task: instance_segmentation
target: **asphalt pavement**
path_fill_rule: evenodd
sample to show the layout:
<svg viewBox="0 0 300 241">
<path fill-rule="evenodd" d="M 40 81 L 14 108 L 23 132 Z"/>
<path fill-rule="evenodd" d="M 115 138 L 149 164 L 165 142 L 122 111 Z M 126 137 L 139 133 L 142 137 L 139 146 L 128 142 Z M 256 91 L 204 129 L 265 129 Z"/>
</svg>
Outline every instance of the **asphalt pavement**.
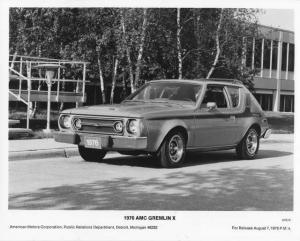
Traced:
<svg viewBox="0 0 300 241">
<path fill-rule="evenodd" d="M 84 162 L 79 156 L 61 157 L 19 158 L 20 161 L 9 161 L 9 209 L 26 209 L 87 210 L 188 210 L 241 211 L 245 210 L 254 211 L 288 211 L 293 210 L 293 135 L 272 135 L 271 139 L 262 141 L 257 159 L 253 160 L 239 160 L 233 150 L 204 153 L 197 153 L 188 155 L 186 164 L 182 168 L 170 169 L 161 169 L 153 157 L 143 156 L 132 157 L 110 152 L 101 163 Z M 35 149 L 27 142 L 28 148 L 22 147 L 15 142 L 10 141 L 10 154 L 17 151 L 21 152 L 54 149 L 63 149 L 74 148 L 74 146 L 54 146 L 48 145 L 54 141 L 50 139 L 44 139 L 44 144 L 36 142 Z"/>
</svg>

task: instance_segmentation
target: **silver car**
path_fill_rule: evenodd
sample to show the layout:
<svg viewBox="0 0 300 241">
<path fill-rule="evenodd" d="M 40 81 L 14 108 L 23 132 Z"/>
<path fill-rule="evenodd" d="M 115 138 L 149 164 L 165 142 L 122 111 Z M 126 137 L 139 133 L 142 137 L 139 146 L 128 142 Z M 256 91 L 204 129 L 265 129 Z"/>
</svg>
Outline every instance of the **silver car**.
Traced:
<svg viewBox="0 0 300 241">
<path fill-rule="evenodd" d="M 82 158 L 87 161 L 101 161 L 108 151 L 117 151 L 123 154 L 150 154 L 158 158 L 162 167 L 177 167 L 183 163 L 187 152 L 192 151 L 209 151 L 231 149 L 235 149 L 238 156 L 243 159 L 251 159 L 255 157 L 259 149 L 260 138 L 267 138 L 271 132 L 265 115 L 257 101 L 244 85 L 237 81 L 213 80 L 199 79 L 201 80 L 157 80 L 148 82 L 120 104 L 110 105 L 88 106 L 65 110 L 61 113 L 58 121 L 60 130 L 55 137 L 55 141 L 70 143 L 77 145 Z"/>
</svg>

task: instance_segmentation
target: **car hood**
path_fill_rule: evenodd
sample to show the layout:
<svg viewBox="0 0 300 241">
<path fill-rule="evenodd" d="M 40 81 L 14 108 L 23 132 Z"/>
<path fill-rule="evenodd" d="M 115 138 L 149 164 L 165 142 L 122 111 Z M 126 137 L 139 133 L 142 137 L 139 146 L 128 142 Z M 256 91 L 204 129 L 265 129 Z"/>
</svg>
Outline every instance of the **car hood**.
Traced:
<svg viewBox="0 0 300 241">
<path fill-rule="evenodd" d="M 140 118 L 155 117 L 156 114 L 160 116 L 163 114 L 169 115 L 174 112 L 175 115 L 178 111 L 194 109 L 194 105 L 190 104 L 172 103 L 169 102 L 165 103 L 145 102 L 128 102 L 124 103 L 111 105 L 101 105 L 87 106 L 65 110 L 61 113 L 69 114 L 82 115 L 99 115 L 103 116 L 124 117 L 133 117 Z"/>
</svg>

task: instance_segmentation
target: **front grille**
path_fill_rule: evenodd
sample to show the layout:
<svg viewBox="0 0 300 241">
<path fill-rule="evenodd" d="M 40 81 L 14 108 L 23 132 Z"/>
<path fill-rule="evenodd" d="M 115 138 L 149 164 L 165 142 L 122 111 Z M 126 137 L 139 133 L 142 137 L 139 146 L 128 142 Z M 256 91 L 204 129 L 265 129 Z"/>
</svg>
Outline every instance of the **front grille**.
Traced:
<svg viewBox="0 0 300 241">
<path fill-rule="evenodd" d="M 72 120 L 79 119 L 81 120 L 81 128 L 78 130 L 74 125 L 74 121 L 72 121 L 72 127 L 75 131 L 85 133 L 97 133 L 102 134 L 119 135 L 123 135 L 123 132 L 119 133 L 114 130 L 114 122 L 119 121 L 124 122 L 120 119 L 111 118 L 103 117 L 95 117 L 77 116 L 73 116 Z"/>
</svg>

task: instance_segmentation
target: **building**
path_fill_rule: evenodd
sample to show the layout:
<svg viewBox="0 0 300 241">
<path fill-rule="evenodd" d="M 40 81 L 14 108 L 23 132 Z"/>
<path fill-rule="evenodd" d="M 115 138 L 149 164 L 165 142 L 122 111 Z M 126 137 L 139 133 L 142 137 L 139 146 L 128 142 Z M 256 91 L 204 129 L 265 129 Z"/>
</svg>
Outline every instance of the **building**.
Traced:
<svg viewBox="0 0 300 241">
<path fill-rule="evenodd" d="M 259 38 L 255 38 L 247 39 L 246 44 L 247 51 L 245 61 L 246 66 L 251 66 L 252 68 L 259 69 L 254 80 L 254 87 L 255 91 L 254 94 L 264 110 L 287 112 L 294 112 L 294 59 L 295 53 L 294 36 L 294 32 L 286 30 L 260 25 L 259 29 L 260 31 Z"/>
</svg>

